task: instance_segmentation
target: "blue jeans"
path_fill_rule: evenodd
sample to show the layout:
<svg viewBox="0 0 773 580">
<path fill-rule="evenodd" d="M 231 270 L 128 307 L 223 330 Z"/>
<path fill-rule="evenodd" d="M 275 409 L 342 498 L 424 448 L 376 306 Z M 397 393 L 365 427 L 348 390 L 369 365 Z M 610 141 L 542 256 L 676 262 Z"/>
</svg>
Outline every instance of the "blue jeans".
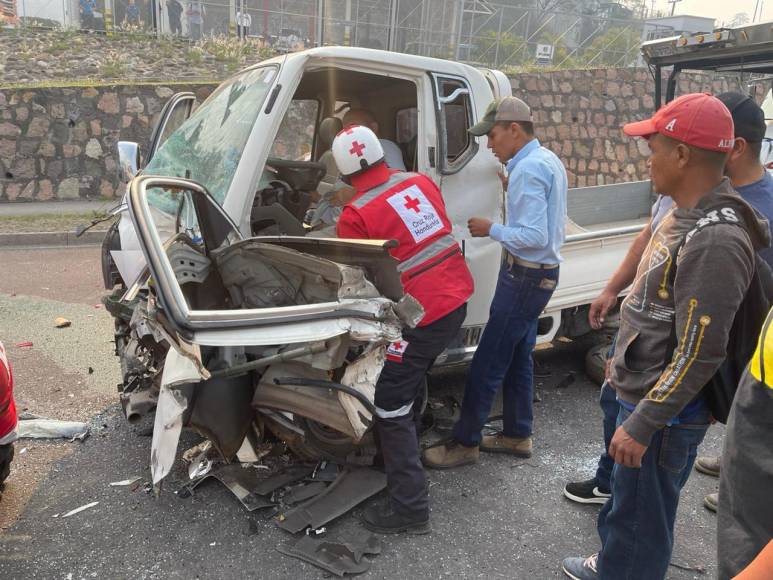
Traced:
<svg viewBox="0 0 773 580">
<path fill-rule="evenodd" d="M 471 364 L 466 383 L 460 418 L 454 427 L 453 436 L 456 441 L 468 447 L 479 446 L 481 439 L 481 430 L 488 418 L 497 391 L 501 384 L 503 389 L 503 435 L 510 437 L 526 437 L 531 435 L 533 419 L 533 363 L 532 354 L 536 341 L 538 319 L 551 297 L 558 281 L 559 268 L 541 270 L 514 265 L 503 267 L 500 272 L 494 297 L 490 309 L 490 316 Z"/>
<path fill-rule="evenodd" d="M 598 561 L 599 577 L 606 580 L 656 580 L 665 578 L 672 553 L 674 524 L 680 493 L 690 475 L 699 445 L 702 441 L 708 428 L 710 417 L 707 410 L 692 418 L 690 422 L 663 428 L 655 434 L 642 459 L 642 467 L 638 469 L 627 468 L 615 463 L 613 468 L 612 495 L 599 513 L 598 530 L 602 545 Z M 616 424 L 620 426 L 631 413 L 621 406 Z"/>
<path fill-rule="evenodd" d="M 609 445 L 616 429 L 618 415 L 620 407 L 617 401 L 614 389 L 605 381 L 601 388 L 600 398 L 599 403 L 603 412 L 603 424 L 604 450 L 599 459 L 596 475 L 597 484 L 600 490 L 608 493 L 611 488 L 612 473 L 614 465 L 614 460 L 609 456 L 608 451 Z"/>
</svg>

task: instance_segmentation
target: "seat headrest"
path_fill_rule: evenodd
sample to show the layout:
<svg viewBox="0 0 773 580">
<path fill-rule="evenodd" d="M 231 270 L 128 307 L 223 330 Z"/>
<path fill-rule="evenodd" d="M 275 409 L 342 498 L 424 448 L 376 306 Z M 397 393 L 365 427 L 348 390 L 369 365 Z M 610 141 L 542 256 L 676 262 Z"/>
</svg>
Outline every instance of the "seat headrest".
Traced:
<svg viewBox="0 0 773 580">
<path fill-rule="evenodd" d="M 329 149 L 336 135 L 342 130 L 343 126 L 341 119 L 334 117 L 329 117 L 322 120 L 319 127 L 319 138 L 323 149 Z"/>
</svg>

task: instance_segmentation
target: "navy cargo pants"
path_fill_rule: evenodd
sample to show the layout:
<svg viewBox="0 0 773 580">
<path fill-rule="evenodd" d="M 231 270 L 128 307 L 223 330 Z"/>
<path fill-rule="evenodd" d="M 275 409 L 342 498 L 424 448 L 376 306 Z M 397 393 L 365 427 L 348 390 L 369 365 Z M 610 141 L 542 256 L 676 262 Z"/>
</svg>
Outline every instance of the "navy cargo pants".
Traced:
<svg viewBox="0 0 773 580">
<path fill-rule="evenodd" d="M 425 377 L 435 360 L 447 347 L 457 335 L 466 316 L 466 303 L 444 317 L 426 326 L 403 330 L 403 340 L 393 344 L 388 348 L 387 360 L 377 383 L 375 393 L 375 405 L 377 409 L 376 425 L 387 477 L 387 487 L 393 509 L 396 513 L 419 516 L 429 514 L 429 498 L 424 470 L 421 462 L 418 439 Z"/>
</svg>

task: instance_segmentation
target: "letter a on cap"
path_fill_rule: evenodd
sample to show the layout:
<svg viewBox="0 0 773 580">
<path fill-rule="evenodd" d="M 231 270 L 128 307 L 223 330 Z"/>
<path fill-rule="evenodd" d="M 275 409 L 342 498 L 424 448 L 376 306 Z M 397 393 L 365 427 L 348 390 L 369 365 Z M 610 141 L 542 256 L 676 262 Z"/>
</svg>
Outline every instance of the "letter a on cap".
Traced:
<svg viewBox="0 0 773 580">
<path fill-rule="evenodd" d="M 669 132 L 673 132 L 674 130 L 677 119 L 673 118 L 664 128 Z"/>
</svg>

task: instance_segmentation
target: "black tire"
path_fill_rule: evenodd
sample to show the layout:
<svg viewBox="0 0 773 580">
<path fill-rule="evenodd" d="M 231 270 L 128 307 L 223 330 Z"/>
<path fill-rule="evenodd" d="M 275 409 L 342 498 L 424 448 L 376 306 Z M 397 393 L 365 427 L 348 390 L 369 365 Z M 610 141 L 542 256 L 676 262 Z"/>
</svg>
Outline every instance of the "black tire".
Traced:
<svg viewBox="0 0 773 580">
<path fill-rule="evenodd" d="M 375 446 L 372 431 L 367 432 L 359 443 L 355 443 L 349 436 L 331 429 L 313 420 L 296 416 L 293 423 L 305 432 L 303 436 L 283 426 L 273 419 L 264 417 L 265 426 L 277 437 L 285 442 L 289 450 L 303 461 L 318 461 L 324 459 L 334 461 L 338 463 L 347 463 L 349 459 L 361 452 L 372 455 L 375 451 L 371 448 Z"/>
<path fill-rule="evenodd" d="M 0 446 L 0 489 L 10 474 L 10 466 L 14 456 L 14 444 L 9 444 Z"/>
<path fill-rule="evenodd" d="M 589 349 L 586 354 L 585 359 L 585 372 L 589 379 L 598 385 L 602 385 L 605 381 L 607 356 L 610 346 L 607 344 L 599 344 Z"/>
</svg>

